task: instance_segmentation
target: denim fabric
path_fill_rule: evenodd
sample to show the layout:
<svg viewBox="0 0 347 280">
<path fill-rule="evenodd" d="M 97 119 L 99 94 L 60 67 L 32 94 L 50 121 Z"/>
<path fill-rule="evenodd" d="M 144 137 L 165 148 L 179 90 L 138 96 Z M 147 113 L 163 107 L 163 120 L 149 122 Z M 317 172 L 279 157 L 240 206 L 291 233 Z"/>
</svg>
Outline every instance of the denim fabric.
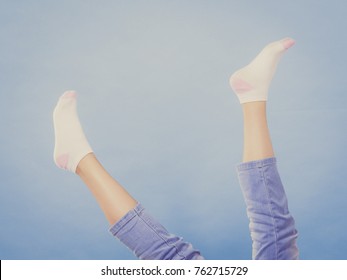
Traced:
<svg viewBox="0 0 347 280">
<path fill-rule="evenodd" d="M 237 166 L 240 184 L 244 197 L 247 208 L 247 212 L 250 222 L 249 226 L 252 240 L 252 255 L 253 259 L 298 259 L 299 252 L 296 244 L 297 234 L 293 218 L 289 212 L 286 195 L 277 169 L 276 158 L 269 158 L 261 160 L 243 163 Z"/>
<path fill-rule="evenodd" d="M 247 207 L 247 214 L 250 220 L 249 226 L 252 240 L 252 255 L 253 259 L 298 259 L 298 249 L 296 245 L 297 232 L 295 228 L 294 220 L 290 214 L 288 208 L 286 195 L 277 170 L 276 158 L 269 158 L 267 159 L 243 163 L 237 166 L 240 183 Z M 200 260 L 204 259 L 199 252 L 193 248 L 191 244 L 186 242 L 181 238 L 169 233 L 164 227 L 148 214 L 140 203 L 134 209 L 130 211 L 119 221 L 115 225 L 111 227 L 110 232 L 129 248 L 139 259 L 160 259 L 187 260 L 196 259 Z"/>
<path fill-rule="evenodd" d="M 164 227 L 148 214 L 141 204 L 138 204 L 134 209 L 130 211 L 110 229 L 110 232 L 131 250 L 139 259 L 150 260 L 160 259 L 161 260 L 191 260 L 195 259 L 200 260 L 204 259 L 201 255 L 199 251 L 195 250 L 190 243 L 184 242 L 183 239 L 174 235 L 169 233 Z"/>
</svg>

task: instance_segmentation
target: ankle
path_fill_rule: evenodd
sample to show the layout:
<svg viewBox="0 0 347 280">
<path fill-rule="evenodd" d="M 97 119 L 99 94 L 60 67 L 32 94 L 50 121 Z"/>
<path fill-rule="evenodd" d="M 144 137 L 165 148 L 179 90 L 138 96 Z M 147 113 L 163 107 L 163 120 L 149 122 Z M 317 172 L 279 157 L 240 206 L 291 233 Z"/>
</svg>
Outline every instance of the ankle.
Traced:
<svg viewBox="0 0 347 280">
<path fill-rule="evenodd" d="M 93 162 L 97 161 L 95 154 L 92 152 L 93 153 L 89 153 L 82 158 L 78 164 L 76 168 L 76 174 L 80 176 L 93 164 Z"/>
<path fill-rule="evenodd" d="M 253 114 L 251 115 L 258 114 L 265 114 L 266 112 L 266 106 L 267 102 L 265 101 L 254 101 L 256 102 L 251 102 L 243 103 L 242 106 L 243 113 L 246 115 L 247 114 Z"/>
</svg>

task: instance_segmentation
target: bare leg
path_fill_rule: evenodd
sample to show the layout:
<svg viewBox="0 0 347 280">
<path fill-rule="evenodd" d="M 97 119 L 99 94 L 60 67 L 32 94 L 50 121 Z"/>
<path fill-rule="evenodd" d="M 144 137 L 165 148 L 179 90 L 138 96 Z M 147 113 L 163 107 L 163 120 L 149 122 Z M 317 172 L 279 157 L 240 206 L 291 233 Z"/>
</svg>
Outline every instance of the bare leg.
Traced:
<svg viewBox="0 0 347 280">
<path fill-rule="evenodd" d="M 116 180 L 112 178 L 108 172 L 102 166 L 93 153 L 89 153 L 79 163 L 77 167 L 76 172 L 88 187 L 94 196 L 107 219 L 111 226 L 114 224 L 122 218 L 122 217 L 136 206 L 137 202 Z"/>
<path fill-rule="evenodd" d="M 267 123 L 266 110 L 266 101 L 260 101 L 258 102 L 253 102 L 245 103 L 242 105 L 244 121 L 244 141 L 243 162 L 252 161 L 267 158 L 274 157 L 274 153 Z"/>
</svg>

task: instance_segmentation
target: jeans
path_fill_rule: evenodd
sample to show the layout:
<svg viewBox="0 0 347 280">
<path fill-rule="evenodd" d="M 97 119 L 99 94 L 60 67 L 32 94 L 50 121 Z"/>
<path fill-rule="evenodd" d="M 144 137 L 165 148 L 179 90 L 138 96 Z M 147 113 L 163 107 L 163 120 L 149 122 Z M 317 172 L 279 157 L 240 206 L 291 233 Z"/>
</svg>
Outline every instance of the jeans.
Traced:
<svg viewBox="0 0 347 280">
<path fill-rule="evenodd" d="M 252 259 L 298 259 L 298 249 L 296 245 L 297 233 L 295 226 L 293 217 L 289 213 L 287 200 L 282 183 L 277 170 L 276 160 L 275 157 L 261 160 L 248 162 L 239 164 L 237 168 L 240 184 L 247 208 L 247 214 L 250 221 L 249 227 L 252 241 Z M 192 245 L 181 238 L 169 233 L 163 226 L 147 213 L 140 203 L 135 208 L 130 211 L 119 221 L 111 227 L 110 232 L 124 244 L 140 259 L 149 259 L 202 260 L 204 259 L 198 250 L 194 249 Z"/>
<path fill-rule="evenodd" d="M 267 159 L 243 163 L 237 166 L 240 183 L 247 209 L 247 215 L 250 221 L 249 227 L 252 240 L 252 259 L 298 259 L 298 249 L 296 244 L 297 234 L 293 217 L 289 214 L 287 199 L 278 171 L 275 158 L 269 158 Z"/>
</svg>

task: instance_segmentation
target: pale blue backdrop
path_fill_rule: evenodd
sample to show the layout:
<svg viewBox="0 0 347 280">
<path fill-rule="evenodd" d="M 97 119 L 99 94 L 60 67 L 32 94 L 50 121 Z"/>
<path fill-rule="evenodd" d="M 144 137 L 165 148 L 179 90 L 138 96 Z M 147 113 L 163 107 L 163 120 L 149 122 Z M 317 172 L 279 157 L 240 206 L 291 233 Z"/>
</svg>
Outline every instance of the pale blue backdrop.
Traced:
<svg viewBox="0 0 347 280">
<path fill-rule="evenodd" d="M 346 1 L 297 1 L 222 1 L 191 0 L 167 1 L 117 1 L 106 0 L 18 1 L 2 0 L 0 4 L 0 125 L 1 129 L 0 162 L 0 259 L 134 259 L 133 255 L 108 233 L 108 223 L 89 192 L 77 176 L 55 168 L 52 158 L 54 142 L 52 111 L 59 96 L 68 88 L 79 91 L 79 112 L 87 137 L 102 163 L 139 201 L 171 231 L 191 242 L 209 259 L 251 259 L 251 245 L 245 208 L 235 170 L 242 154 L 242 116 L 239 103 L 229 87 L 228 78 L 235 70 L 249 62 L 266 43 L 289 36 L 298 42 L 283 58 L 271 88 L 269 102 L 269 121 L 280 170 L 300 236 L 298 241 L 302 259 L 347 259 L 347 214 L 346 159 L 347 127 L 346 57 L 347 39 L 345 34 L 347 6 Z"/>
</svg>

